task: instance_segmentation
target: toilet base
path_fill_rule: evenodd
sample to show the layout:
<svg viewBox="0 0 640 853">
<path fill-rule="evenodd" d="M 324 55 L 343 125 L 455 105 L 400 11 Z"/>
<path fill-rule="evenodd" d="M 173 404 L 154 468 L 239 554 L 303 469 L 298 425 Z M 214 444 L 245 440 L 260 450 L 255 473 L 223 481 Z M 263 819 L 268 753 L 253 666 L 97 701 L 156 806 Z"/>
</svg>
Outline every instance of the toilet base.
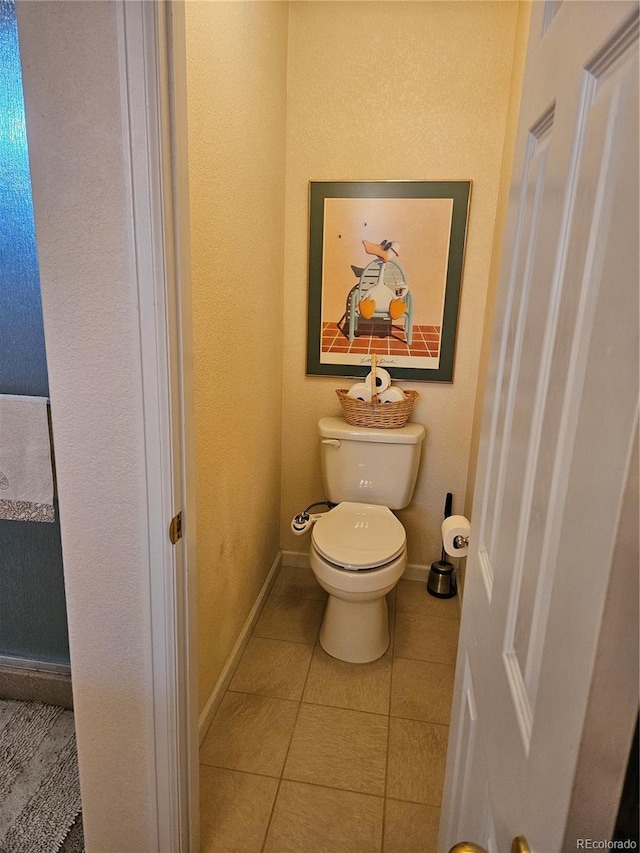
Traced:
<svg viewBox="0 0 640 853">
<path fill-rule="evenodd" d="M 354 663 L 366 663 L 376 660 L 384 655 L 389 645 L 390 639 L 387 601 L 384 595 L 372 600 L 358 601 L 341 599 L 329 594 L 319 637 L 322 648 L 331 656 L 342 661 Z"/>
</svg>

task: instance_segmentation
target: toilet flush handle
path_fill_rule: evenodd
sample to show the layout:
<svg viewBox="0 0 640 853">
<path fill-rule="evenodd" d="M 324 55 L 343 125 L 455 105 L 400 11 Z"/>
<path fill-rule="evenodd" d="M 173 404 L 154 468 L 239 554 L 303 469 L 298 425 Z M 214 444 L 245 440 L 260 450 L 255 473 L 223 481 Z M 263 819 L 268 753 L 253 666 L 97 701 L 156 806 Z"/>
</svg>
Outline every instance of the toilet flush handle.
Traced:
<svg viewBox="0 0 640 853">
<path fill-rule="evenodd" d="M 339 447 L 340 445 L 340 440 L 336 439 L 322 439 L 322 444 L 325 444 L 330 445 L 335 447 Z"/>
</svg>

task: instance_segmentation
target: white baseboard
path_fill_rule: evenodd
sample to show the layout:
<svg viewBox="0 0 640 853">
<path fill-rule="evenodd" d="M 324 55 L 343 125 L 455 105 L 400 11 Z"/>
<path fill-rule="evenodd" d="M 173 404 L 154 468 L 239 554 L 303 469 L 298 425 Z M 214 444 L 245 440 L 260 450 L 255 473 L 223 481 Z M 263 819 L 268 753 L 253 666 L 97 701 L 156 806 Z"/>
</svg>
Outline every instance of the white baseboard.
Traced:
<svg viewBox="0 0 640 853">
<path fill-rule="evenodd" d="M 275 579 L 279 567 L 283 564 L 281 551 L 279 552 L 272 565 L 235 645 L 208 700 L 199 718 L 198 725 L 199 743 L 202 744 L 216 712 L 225 693 L 265 603 Z"/>
<path fill-rule="evenodd" d="M 308 552 L 283 551 L 281 554 L 283 566 L 297 567 L 302 568 L 309 568 L 310 564 Z M 430 566 L 418 564 L 408 564 L 403 575 L 403 579 L 410 580 L 420 581 L 426 584 L 428 577 Z"/>
</svg>

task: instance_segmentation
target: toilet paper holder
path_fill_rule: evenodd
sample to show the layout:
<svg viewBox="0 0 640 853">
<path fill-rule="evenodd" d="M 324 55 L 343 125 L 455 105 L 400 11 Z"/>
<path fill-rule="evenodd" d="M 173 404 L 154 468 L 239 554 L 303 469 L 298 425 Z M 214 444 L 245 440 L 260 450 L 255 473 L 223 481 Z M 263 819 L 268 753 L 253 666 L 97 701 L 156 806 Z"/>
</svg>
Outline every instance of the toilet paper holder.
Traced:
<svg viewBox="0 0 640 853">
<path fill-rule="evenodd" d="M 446 517 L 442 524 L 441 528 L 443 545 L 444 549 L 449 556 L 460 558 L 466 556 L 468 552 L 471 530 L 471 526 L 470 522 L 465 516 L 458 515 Z"/>
<path fill-rule="evenodd" d="M 469 543 L 469 536 L 463 536 L 459 534 L 453 538 L 453 542 L 454 548 L 459 549 L 468 547 Z"/>
</svg>

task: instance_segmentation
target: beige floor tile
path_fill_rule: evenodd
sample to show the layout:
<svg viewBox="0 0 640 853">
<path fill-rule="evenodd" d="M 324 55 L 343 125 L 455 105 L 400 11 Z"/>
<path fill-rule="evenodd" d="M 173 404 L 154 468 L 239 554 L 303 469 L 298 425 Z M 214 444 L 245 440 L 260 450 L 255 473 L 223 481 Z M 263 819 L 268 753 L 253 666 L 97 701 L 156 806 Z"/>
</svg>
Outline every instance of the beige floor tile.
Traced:
<svg viewBox="0 0 640 853">
<path fill-rule="evenodd" d="M 389 798 L 440 806 L 441 801 L 446 759 L 447 743 L 449 730 L 447 726 L 392 717 L 390 720 L 387 794 Z"/>
<path fill-rule="evenodd" d="M 270 595 L 267 600 L 253 632 L 254 636 L 302 643 L 315 644 L 324 612 L 325 602 L 320 600 L 297 598 L 288 596 Z"/>
<path fill-rule="evenodd" d="M 343 791 L 283 780 L 278 795 L 265 846 L 264 853 L 379 853 L 381 848 L 384 799 L 364 794 Z"/>
<path fill-rule="evenodd" d="M 396 607 L 398 611 L 404 611 L 423 614 L 422 615 L 459 620 L 459 613 L 458 598 L 440 599 L 429 594 L 426 589 L 426 584 L 418 581 L 400 580 L 397 589 Z"/>
<path fill-rule="evenodd" d="M 437 853 L 437 847 L 440 813 L 440 809 L 432 806 L 393 800 L 387 800 L 385 811 L 384 853 Z"/>
<path fill-rule="evenodd" d="M 201 853 L 260 853 L 279 783 L 276 779 L 212 767 L 200 766 L 200 817 Z"/>
<path fill-rule="evenodd" d="M 455 665 L 459 628 L 459 624 L 455 620 L 402 611 L 396 611 L 394 650 L 394 656 L 398 657 L 436 662 Z"/>
<path fill-rule="evenodd" d="M 288 779 L 378 795 L 382 795 L 384 791 L 388 720 L 386 716 L 321 706 L 302 704 L 294 732 L 283 776 Z"/>
<path fill-rule="evenodd" d="M 393 664 L 391 687 L 391 715 L 394 716 L 449 725 L 450 719 L 455 669 L 452 665 L 434 663 L 425 661 L 396 658 Z"/>
<path fill-rule="evenodd" d="M 228 688 L 232 691 L 257 694 L 285 699 L 301 700 L 314 646 L 251 636 Z"/>
<path fill-rule="evenodd" d="M 326 600 L 327 594 L 318 583 L 311 568 L 282 566 L 271 591 L 271 595 L 281 595 L 309 599 Z"/>
<path fill-rule="evenodd" d="M 283 767 L 299 707 L 297 702 L 227 691 L 222 701 L 200 750 L 200 760 L 202 764 L 279 777 Z"/>
<path fill-rule="evenodd" d="M 337 660 L 328 655 L 321 647 L 316 645 L 303 696 L 304 702 L 383 714 L 388 714 L 391 676 L 391 657 L 387 656 L 368 664 L 354 664 Z"/>
</svg>

